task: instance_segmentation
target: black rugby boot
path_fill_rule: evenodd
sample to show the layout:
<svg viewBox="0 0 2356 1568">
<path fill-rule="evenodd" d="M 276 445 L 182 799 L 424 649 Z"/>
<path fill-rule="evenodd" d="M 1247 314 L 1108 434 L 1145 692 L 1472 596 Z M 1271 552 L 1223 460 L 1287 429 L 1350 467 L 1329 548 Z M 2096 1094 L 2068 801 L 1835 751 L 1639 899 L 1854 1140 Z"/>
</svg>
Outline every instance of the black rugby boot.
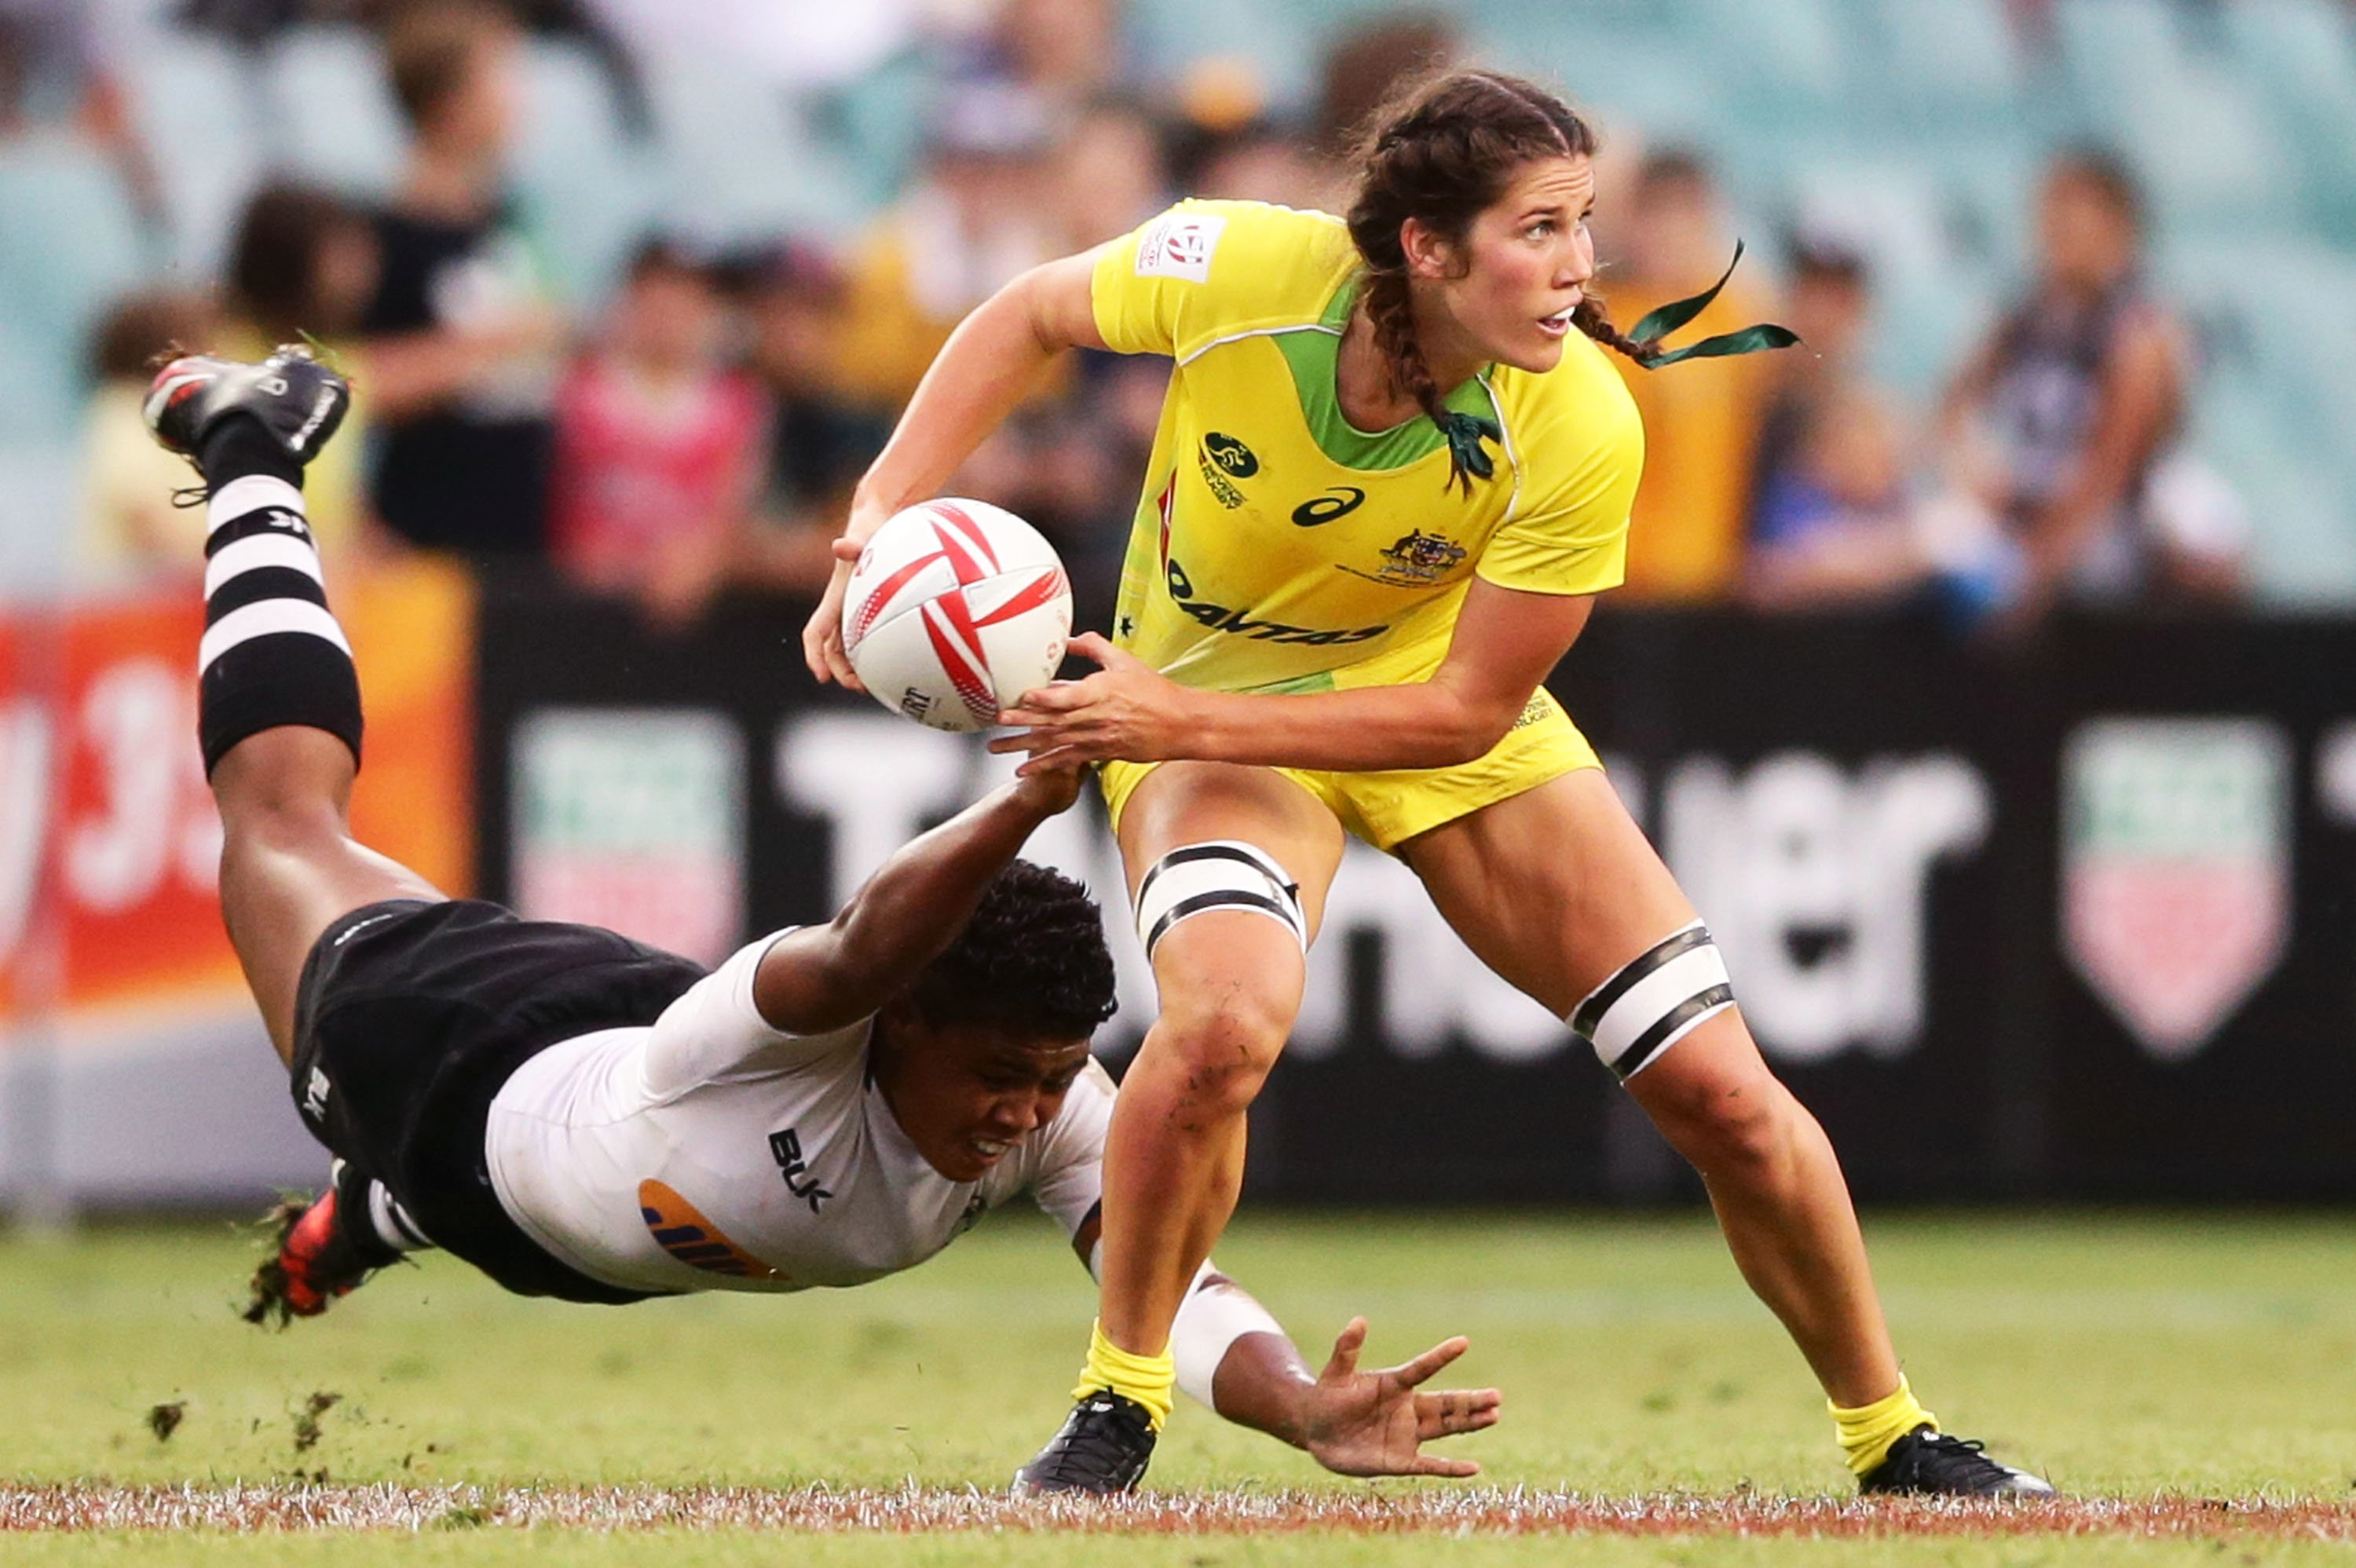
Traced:
<svg viewBox="0 0 2356 1568">
<path fill-rule="evenodd" d="M 316 358 L 307 346 L 282 346 L 259 363 L 250 364 L 207 356 L 190 356 L 172 360 L 155 374 L 142 409 L 145 420 L 161 445 L 194 460 L 201 456 L 206 440 L 223 419 L 241 414 L 253 418 L 279 451 L 298 466 L 306 464 L 337 431 L 349 405 L 349 389 L 342 378 Z"/>
<path fill-rule="evenodd" d="M 1157 1438 L 1147 1409 L 1136 1402 L 1108 1391 L 1097 1391 L 1079 1400 L 1061 1429 L 1029 1464 L 1017 1472 L 1012 1489 L 1016 1496 L 1065 1493 L 1110 1496 L 1132 1492 L 1146 1471 Z"/>
<path fill-rule="evenodd" d="M 1863 1494 L 2029 1499 L 2057 1496 L 2056 1488 L 2040 1477 L 1986 1457 L 1983 1443 L 1949 1436 L 1926 1423 L 1900 1438 L 1880 1465 L 1859 1478 L 1859 1489 Z"/>
</svg>

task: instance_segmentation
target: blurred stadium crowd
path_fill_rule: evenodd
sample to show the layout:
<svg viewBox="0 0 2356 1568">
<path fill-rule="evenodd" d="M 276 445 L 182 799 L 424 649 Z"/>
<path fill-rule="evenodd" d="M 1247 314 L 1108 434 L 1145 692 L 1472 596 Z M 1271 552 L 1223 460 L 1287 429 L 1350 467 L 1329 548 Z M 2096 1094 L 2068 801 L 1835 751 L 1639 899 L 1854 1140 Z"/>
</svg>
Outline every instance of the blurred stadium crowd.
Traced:
<svg viewBox="0 0 2356 1568">
<path fill-rule="evenodd" d="M 198 515 L 170 505 L 186 472 L 146 443 L 136 411 L 149 358 L 170 343 L 244 354 L 306 335 L 354 375 L 363 424 L 314 470 L 312 515 L 330 551 L 440 549 L 636 597 L 653 619 L 683 624 L 724 589 L 806 592 L 822 580 L 841 501 L 955 321 L 1024 266 L 1122 233 L 1181 194 L 1340 208 L 1350 134 L 1400 77 L 1444 59 L 1483 62 L 1547 79 L 1594 110 L 1610 139 L 1597 230 L 1604 291 L 1622 324 L 1717 278 L 1740 236 L 1751 255 L 1697 332 L 1772 317 L 1800 330 L 1804 350 L 1630 375 L 1645 411 L 1651 455 L 1632 548 L 1630 598 L 1782 610 L 1921 602 L 1967 624 L 2023 626 L 2057 603 L 2356 603 L 2356 20 L 2340 0 L 1483 0 L 1408 13 L 1338 0 L 0 0 L 0 599 L 194 571 Z M 1103 624 L 1167 366 L 1097 355 L 1069 365 L 956 482 L 1035 519 L 1066 552 L 1091 622 Z"/>
</svg>

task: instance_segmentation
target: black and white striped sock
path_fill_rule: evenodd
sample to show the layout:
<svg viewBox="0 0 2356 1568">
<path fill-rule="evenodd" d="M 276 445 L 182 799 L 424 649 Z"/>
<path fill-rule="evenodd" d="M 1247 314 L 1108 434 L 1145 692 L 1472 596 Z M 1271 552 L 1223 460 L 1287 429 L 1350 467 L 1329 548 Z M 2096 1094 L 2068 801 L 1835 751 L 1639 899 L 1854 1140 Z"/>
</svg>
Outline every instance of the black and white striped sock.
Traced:
<svg viewBox="0 0 2356 1568">
<path fill-rule="evenodd" d="M 233 746 L 259 731 L 289 724 L 321 729 L 344 741 L 359 762 L 363 715 L 356 671 L 346 635 L 327 608 L 318 558 L 297 485 L 273 473 L 250 473 L 226 478 L 208 470 L 207 624 L 199 648 L 199 730 L 208 775 Z"/>
<path fill-rule="evenodd" d="M 368 1187 L 367 1218 L 371 1231 L 376 1239 L 396 1253 L 430 1249 L 434 1246 L 404 1207 L 381 1182 L 370 1180 Z"/>
</svg>

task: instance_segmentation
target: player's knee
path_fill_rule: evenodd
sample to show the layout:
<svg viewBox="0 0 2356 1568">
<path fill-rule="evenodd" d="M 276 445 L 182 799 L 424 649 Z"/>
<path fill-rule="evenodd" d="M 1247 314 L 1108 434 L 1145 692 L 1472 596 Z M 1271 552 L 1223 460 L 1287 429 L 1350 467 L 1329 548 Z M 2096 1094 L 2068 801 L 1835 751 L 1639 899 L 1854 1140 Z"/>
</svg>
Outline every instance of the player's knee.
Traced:
<svg viewBox="0 0 2356 1568">
<path fill-rule="evenodd" d="M 1298 1002 L 1258 992 L 1247 987 L 1199 987 L 1191 995 L 1172 996 L 1165 988 L 1162 1015 L 1153 1027 L 1151 1043 L 1182 1078 L 1188 1100 L 1212 1114 L 1237 1113 L 1249 1106 L 1283 1049 Z"/>
<path fill-rule="evenodd" d="M 242 831 L 284 843 L 322 834 L 341 837 L 348 831 L 345 812 L 354 770 L 349 751 L 342 741 L 324 731 L 295 726 L 282 726 L 247 738 L 220 758 L 209 779 L 226 830 L 233 835 Z"/>
<path fill-rule="evenodd" d="M 242 848 L 285 852 L 338 842 L 348 836 L 348 823 L 338 802 L 296 791 L 259 790 L 224 796 L 220 800 L 225 854 L 233 855 Z"/>
<path fill-rule="evenodd" d="M 1769 1179 L 1789 1165 L 1797 1138 L 1808 1118 L 1806 1113 L 1780 1083 L 1763 1075 L 1758 1083 L 1740 1085 L 1709 1085 L 1671 1099 L 1653 1110 L 1655 1123 L 1673 1147 L 1708 1178 L 1743 1185 Z"/>
</svg>

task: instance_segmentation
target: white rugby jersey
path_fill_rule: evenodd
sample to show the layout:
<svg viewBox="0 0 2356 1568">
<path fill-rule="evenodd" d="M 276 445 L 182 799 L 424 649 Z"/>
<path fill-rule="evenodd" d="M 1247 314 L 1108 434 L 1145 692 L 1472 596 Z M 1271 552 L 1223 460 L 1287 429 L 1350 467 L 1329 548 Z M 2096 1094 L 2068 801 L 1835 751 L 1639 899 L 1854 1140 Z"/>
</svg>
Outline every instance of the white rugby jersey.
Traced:
<svg viewBox="0 0 2356 1568">
<path fill-rule="evenodd" d="M 940 1251 L 986 1210 L 1025 1191 L 1074 1234 L 1099 1200 L 1102 1149 L 1115 1087 L 1093 1061 L 1074 1084 L 1055 1119 L 1021 1140 L 978 1182 L 953 1182 L 932 1168 L 901 1129 L 868 1073 L 869 1021 L 823 1036 L 793 1036 L 767 1025 L 753 1004 L 753 976 L 774 934 L 744 948 L 674 1002 L 653 1025 L 598 1031 L 560 1043 L 526 1061 L 494 1099 L 487 1133 L 487 1168 L 499 1201 L 531 1239 L 581 1274 L 624 1289 L 676 1293 L 712 1288 L 765 1291 L 854 1285 L 916 1264 Z"/>
</svg>

